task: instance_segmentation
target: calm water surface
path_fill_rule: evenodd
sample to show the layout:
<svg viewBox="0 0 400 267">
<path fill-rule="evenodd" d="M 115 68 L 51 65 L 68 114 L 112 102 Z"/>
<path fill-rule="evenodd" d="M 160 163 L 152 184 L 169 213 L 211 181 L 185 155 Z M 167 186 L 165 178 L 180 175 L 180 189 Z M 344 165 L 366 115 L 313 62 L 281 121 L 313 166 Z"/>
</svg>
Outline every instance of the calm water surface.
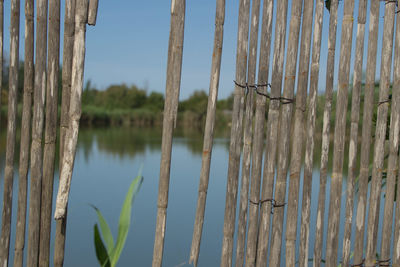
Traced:
<svg viewBox="0 0 400 267">
<path fill-rule="evenodd" d="M 82 129 L 80 133 L 73 177 L 69 206 L 65 266 L 98 266 L 93 243 L 93 227 L 97 220 L 96 214 L 89 204 L 93 204 L 99 208 L 108 222 L 115 238 L 117 232 L 119 214 L 121 206 L 130 183 L 142 165 L 144 181 L 134 203 L 132 222 L 127 241 L 119 262 L 119 266 L 151 266 L 156 215 L 161 139 L 161 130 L 153 129 L 121 128 L 117 129 Z M 170 188 L 163 264 L 168 267 L 189 266 L 188 262 L 197 198 L 198 182 L 201 164 L 202 137 L 200 133 L 178 130 L 174 139 L 172 157 Z M 226 133 L 216 138 L 213 150 L 207 203 L 199 266 L 219 266 L 222 241 L 229 140 Z M 313 176 L 311 224 L 310 239 L 314 240 L 314 230 L 319 184 L 319 153 L 317 149 L 315 170 Z M 4 131 L 0 136 L 0 159 L 1 179 L 0 196 L 3 197 L 3 187 L 5 136 Z M 11 252 L 14 246 L 18 178 L 16 174 L 14 185 L 13 226 L 12 231 Z M 56 192 L 58 188 L 58 173 L 54 187 Z M 312 257 L 313 241 L 310 245 L 310 257 Z M 329 202 L 325 203 L 327 216 Z M 343 234 L 342 222 L 339 235 Z M 342 199 L 342 212 L 345 204 Z M 342 186 L 344 192 L 346 180 Z M 329 196 L 329 181 L 327 193 Z M 54 237 L 54 222 L 52 232 Z M 338 245 L 340 252 L 342 244 Z"/>
</svg>

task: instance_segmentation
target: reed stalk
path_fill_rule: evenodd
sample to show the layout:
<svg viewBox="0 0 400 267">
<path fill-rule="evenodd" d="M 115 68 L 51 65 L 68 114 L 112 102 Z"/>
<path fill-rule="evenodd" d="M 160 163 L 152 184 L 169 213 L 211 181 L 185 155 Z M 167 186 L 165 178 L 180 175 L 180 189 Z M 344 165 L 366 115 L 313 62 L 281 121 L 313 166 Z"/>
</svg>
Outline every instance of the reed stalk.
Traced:
<svg viewBox="0 0 400 267">
<path fill-rule="evenodd" d="M 354 264 L 361 264 L 363 260 L 364 237 L 365 227 L 365 218 L 367 203 L 368 180 L 371 139 L 372 121 L 373 110 L 376 66 L 378 30 L 379 20 L 379 13 L 380 5 L 379 1 L 370 1 L 370 11 L 367 58 L 366 77 L 364 100 L 361 146 L 360 171 L 358 182 L 358 188 L 359 186 L 356 215 L 356 226 L 354 252 Z"/>
<path fill-rule="evenodd" d="M 375 134 L 374 154 L 370 195 L 370 201 L 368 215 L 367 240 L 366 251 L 366 267 L 374 264 L 376 258 L 377 232 L 379 220 L 379 201 L 381 194 L 382 173 L 384 165 L 386 132 L 387 126 L 387 119 L 389 103 L 388 101 L 389 93 L 393 45 L 394 27 L 396 3 L 394 2 L 387 2 L 385 5 L 384 28 L 382 44 L 382 54 L 379 91 L 379 98 L 376 129 Z M 388 169 L 389 174 L 392 169 Z M 393 153 L 397 154 L 397 150 Z"/>
<path fill-rule="evenodd" d="M 249 209 L 248 234 L 246 248 L 246 254 L 245 267 L 251 267 L 255 266 L 257 250 L 258 220 L 260 195 L 260 189 L 262 166 L 262 162 L 264 143 L 264 128 L 266 99 L 263 95 L 256 94 L 256 107 L 254 123 L 254 130 L 252 154 L 251 179 Z M 263 6 L 263 10 L 261 35 L 258 77 L 258 84 L 264 84 L 268 83 L 271 43 L 272 20 L 273 14 L 273 0 L 265 0 Z M 267 93 L 265 87 L 261 90 L 265 93 Z"/>
<path fill-rule="evenodd" d="M 345 227 L 343 239 L 343 246 L 342 253 L 343 251 L 342 263 L 344 267 L 350 265 L 351 251 L 351 234 L 353 218 L 354 200 L 354 187 L 356 175 L 358 143 L 358 131 L 360 116 L 360 99 L 362 79 L 362 70 L 364 49 L 367 2 L 366 0 L 359 1 L 356 46 L 353 83 L 352 93 L 351 112 L 350 139 L 349 146 L 349 151 L 348 172 L 347 179 L 346 202 Z"/>
<path fill-rule="evenodd" d="M 207 110 L 205 129 L 203 144 L 202 164 L 200 176 L 199 189 L 195 222 L 192 241 L 189 263 L 192 263 L 197 266 L 199 254 L 202 231 L 204 221 L 204 217 L 209 180 L 210 166 L 212 150 L 214 130 L 215 120 L 215 116 L 217 99 L 219 83 L 222 51 L 223 37 L 225 14 L 225 0 L 217 0 L 216 3 L 215 31 L 214 36 L 214 44 L 210 79 L 209 96 Z"/>
<path fill-rule="evenodd" d="M 49 23 L 48 46 L 48 64 L 46 98 L 46 115 L 44 139 L 43 172 L 42 184 L 40 230 L 39 265 L 45 267 L 50 265 L 50 242 L 53 193 L 55 156 L 57 132 L 58 100 L 59 61 L 60 43 L 60 0 L 54 0 L 49 2 Z"/>
<path fill-rule="evenodd" d="M 264 167 L 262 187 L 261 210 L 259 226 L 257 251 L 256 266 L 258 267 L 267 265 L 268 250 L 269 244 L 270 218 L 272 207 L 272 201 L 262 201 L 266 199 L 272 199 L 275 171 L 276 156 L 278 137 L 279 116 L 280 100 L 271 100 L 269 104 L 266 143 L 266 154 L 264 160 Z M 275 27 L 274 50 L 272 72 L 271 95 L 275 99 L 281 96 L 281 91 L 285 49 L 286 30 L 287 16 L 287 9 L 288 5 L 287 0 L 277 2 L 277 11 Z"/>
<path fill-rule="evenodd" d="M 152 266 L 157 267 L 162 265 L 162 261 L 164 244 L 168 198 L 170 174 L 173 130 L 176 123 L 181 77 L 182 61 L 184 32 L 185 10 L 185 0 L 173 0 L 171 4 L 171 22 L 167 69 L 166 94 L 164 110 L 161 156 L 160 173 L 158 198 L 157 209 L 157 218 Z"/>
<path fill-rule="evenodd" d="M 26 221 L 27 199 L 27 192 L 29 161 L 30 138 L 31 128 L 32 106 L 32 98 L 34 83 L 34 0 L 25 0 L 25 42 L 24 83 L 23 104 L 20 147 L 18 189 L 18 205 L 17 216 L 16 233 L 14 257 L 14 267 L 23 267 L 23 255 L 25 244 Z"/>
<path fill-rule="evenodd" d="M 18 0 L 11 1 L 10 32 L 10 55 L 9 78 L 8 103 L 7 133 L 6 152 L 4 176 L 3 206 L 2 217 L 2 221 L 0 241 L 0 266 L 8 266 L 11 228 L 12 203 L 14 172 L 14 160 L 16 136 L 17 103 L 19 56 L 19 31 L 20 9 L 20 1 Z"/>
<path fill-rule="evenodd" d="M 254 101 L 254 92 L 250 89 L 246 94 L 246 104 L 244 122 L 242 169 L 241 187 L 240 192 L 239 211 L 237 235 L 237 241 L 235 265 L 238 267 L 243 265 L 245 255 L 245 251 L 247 223 L 247 213 L 249 194 L 250 173 L 252 140 L 253 136 L 253 123 Z M 250 35 L 249 50 L 247 70 L 247 80 L 248 84 L 254 84 L 256 80 L 257 54 L 260 8 L 260 0 L 253 0 L 252 5 L 251 16 Z"/>
</svg>

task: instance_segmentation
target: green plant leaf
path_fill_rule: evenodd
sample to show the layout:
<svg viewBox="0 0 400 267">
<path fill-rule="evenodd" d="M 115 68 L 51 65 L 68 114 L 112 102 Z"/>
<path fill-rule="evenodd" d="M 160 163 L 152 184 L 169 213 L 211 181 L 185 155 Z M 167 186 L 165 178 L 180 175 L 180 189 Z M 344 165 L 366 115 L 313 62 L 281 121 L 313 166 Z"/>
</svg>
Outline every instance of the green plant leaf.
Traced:
<svg viewBox="0 0 400 267">
<path fill-rule="evenodd" d="M 105 267 L 110 267 L 110 265 L 109 256 L 101 238 L 98 228 L 98 226 L 96 223 L 94 226 L 94 238 L 95 250 L 97 258 L 100 264 L 100 266 Z"/>
<path fill-rule="evenodd" d="M 105 243 L 107 247 L 107 251 L 109 256 L 114 248 L 114 242 L 112 234 L 110 229 L 105 219 L 98 208 L 96 206 L 92 205 L 91 205 L 95 210 L 97 214 L 99 222 L 101 233 L 101 234 L 104 239 Z"/>
<path fill-rule="evenodd" d="M 143 181 L 143 177 L 141 175 L 141 170 L 138 176 L 134 179 L 130 186 L 122 207 L 119 220 L 118 233 L 116 244 L 110 256 L 111 262 L 111 266 L 115 266 L 120 256 L 126 240 L 128 233 L 130 225 L 131 215 L 131 211 L 134 198 L 140 187 Z"/>
</svg>

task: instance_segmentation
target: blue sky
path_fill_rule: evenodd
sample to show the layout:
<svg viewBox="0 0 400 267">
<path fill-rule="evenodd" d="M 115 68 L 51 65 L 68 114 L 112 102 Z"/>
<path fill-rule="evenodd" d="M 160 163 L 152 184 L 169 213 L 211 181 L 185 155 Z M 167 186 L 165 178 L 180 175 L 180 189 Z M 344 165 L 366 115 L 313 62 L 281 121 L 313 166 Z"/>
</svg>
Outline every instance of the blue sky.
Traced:
<svg viewBox="0 0 400 267">
<path fill-rule="evenodd" d="M 122 0 L 118 1 L 100 0 L 96 27 L 88 27 L 87 34 L 87 49 L 85 71 L 85 80 L 91 80 L 93 85 L 100 89 L 104 89 L 113 84 L 125 83 L 129 85 L 133 84 L 151 91 L 164 92 L 165 88 L 167 55 L 170 21 L 170 1 L 166 0 L 139 1 L 133 0 Z M 181 91 L 181 99 L 185 99 L 198 89 L 208 90 L 214 32 L 215 1 L 207 0 L 186 0 L 185 34 Z M 219 94 L 219 98 L 224 98 L 230 95 L 233 90 L 233 82 L 235 75 L 236 40 L 237 32 L 237 21 L 239 0 L 227 0 L 223 52 Z M 319 88 L 322 93 L 325 86 L 327 45 L 329 14 L 325 9 L 324 19 Z M 9 1 L 5 1 L 5 30 L 4 51 L 9 51 L 9 19 L 10 6 Z M 343 2 L 340 2 L 339 7 L 336 66 L 338 67 L 340 47 L 340 23 L 343 12 Z M 23 18 L 24 1 L 21 1 L 21 43 L 20 56 L 23 60 L 24 25 Z M 357 18 L 354 23 L 353 51 L 355 48 L 355 35 Z M 378 53 L 378 67 L 377 75 L 379 75 L 380 53 L 380 43 Z M 355 0 L 355 18 L 358 10 L 358 1 Z M 381 17 L 384 13 L 384 3 L 381 3 Z M 64 15 L 63 0 L 61 14 L 63 22 Z M 368 35 L 368 24 L 365 38 L 367 44 Z M 290 19 L 290 7 L 287 18 Z M 381 28 L 383 24 L 383 18 L 381 18 Z M 337 68 L 336 73 L 335 84 L 337 80 Z"/>
</svg>

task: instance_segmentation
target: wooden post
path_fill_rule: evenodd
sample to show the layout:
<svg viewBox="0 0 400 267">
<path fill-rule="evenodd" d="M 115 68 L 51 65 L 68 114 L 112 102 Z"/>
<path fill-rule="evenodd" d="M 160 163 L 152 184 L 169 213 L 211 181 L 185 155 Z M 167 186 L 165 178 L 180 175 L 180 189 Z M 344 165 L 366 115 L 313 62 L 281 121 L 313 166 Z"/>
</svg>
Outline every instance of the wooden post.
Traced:
<svg viewBox="0 0 400 267">
<path fill-rule="evenodd" d="M 370 194 L 370 200 L 368 216 L 367 241 L 366 252 L 366 266 L 371 266 L 375 263 L 376 257 L 377 236 L 376 232 L 378 227 L 380 210 L 378 205 L 381 194 L 381 187 L 382 173 L 384 165 L 384 149 L 386 137 L 387 120 L 389 101 L 388 103 L 392 58 L 394 27 L 396 2 L 387 2 L 385 5 L 384 28 L 382 46 L 382 54 L 380 80 L 378 109 L 377 122 L 375 136 L 374 154 L 371 185 Z M 397 154 L 397 150 L 393 153 Z M 392 169 L 388 169 L 390 173 Z"/>
<path fill-rule="evenodd" d="M 312 179 L 315 124 L 317 97 L 321 44 L 323 20 L 324 2 L 317 0 L 314 29 L 312 60 L 311 64 L 310 85 L 309 107 L 307 124 L 306 147 L 304 174 L 301 220 L 299 254 L 299 266 L 308 266 L 310 219 Z M 292 163 L 297 156 L 297 161 L 294 165 L 298 167 L 291 173 L 300 173 L 301 169 L 302 148 L 304 127 L 304 119 L 307 103 L 306 97 L 307 95 L 307 84 L 308 80 L 312 29 L 313 5 L 306 1 L 304 9 L 302 36 L 302 42 L 300 55 L 298 87 L 296 101 L 296 111 L 295 115 L 299 125 L 295 128 L 295 132 L 298 127 L 298 139 L 293 139 L 292 156 Z"/>
<path fill-rule="evenodd" d="M 216 0 L 215 32 L 210 81 L 209 95 L 206 119 L 204 138 L 203 144 L 202 165 L 200 176 L 199 189 L 195 222 L 194 228 L 189 262 L 197 266 L 203 225 L 209 179 L 211 155 L 212 151 L 216 107 L 219 83 L 220 72 L 222 51 L 223 37 L 225 14 L 225 0 Z"/>
<path fill-rule="evenodd" d="M 243 147 L 242 166 L 242 174 L 240 194 L 239 211 L 237 235 L 237 241 L 235 265 L 238 267 L 242 267 L 243 265 L 245 254 L 245 248 L 247 224 L 247 211 L 249 195 L 250 172 L 252 140 L 253 130 L 254 94 L 253 90 L 248 90 L 246 98 L 246 105 L 244 121 Z M 256 80 L 257 54 L 260 8 L 260 0 L 253 0 L 252 5 L 250 32 L 250 39 L 248 57 L 248 64 L 247 66 L 248 70 L 247 79 L 248 84 L 254 84 Z"/>
<path fill-rule="evenodd" d="M 400 112 L 400 66 L 400 20 L 398 16 L 396 19 L 396 25 L 395 48 L 393 72 L 393 87 L 392 91 L 393 95 L 392 115 L 397 109 L 397 112 Z M 393 258 L 392 263 L 394 267 L 400 267 L 400 211 L 399 198 L 396 199 L 395 220 L 394 226 L 393 247 Z M 400 184 L 397 177 L 397 187 L 393 186 L 398 194 L 400 191 Z M 397 122 L 396 121 L 393 117 L 393 121 Z M 388 183 L 387 186 L 391 186 Z M 390 232 L 388 230 L 384 232 Z M 391 123 L 392 126 L 392 120 Z"/>
<path fill-rule="evenodd" d="M 336 109 L 334 143 L 333 166 L 331 178 L 328 229 L 327 238 L 326 261 L 328 266 L 337 266 L 337 257 L 340 215 L 342 185 L 343 169 L 343 161 L 345 140 L 346 128 L 346 119 L 348 100 L 349 79 L 353 29 L 353 24 L 354 0 L 346 0 L 344 4 L 344 13 L 342 23 L 341 45 L 340 52 L 339 75 Z"/>
<path fill-rule="evenodd" d="M 354 251 L 354 264 L 361 264 L 363 260 L 364 234 L 365 224 L 364 225 L 367 203 L 368 180 L 369 172 L 369 161 L 370 157 L 371 135 L 373 109 L 376 65 L 378 29 L 379 21 L 379 13 L 380 5 L 379 1 L 371 1 L 370 8 L 369 30 L 368 39 L 368 50 L 366 72 L 366 78 L 363 115 L 361 148 L 361 152 L 359 181 L 359 188 L 356 215 L 356 227 Z"/>
<path fill-rule="evenodd" d="M 49 4 L 49 22 L 48 57 L 48 64 L 46 98 L 46 121 L 44 138 L 45 138 L 43 162 L 43 174 L 41 202 L 40 234 L 39 261 L 39 266 L 48 267 L 50 264 L 50 245 L 51 223 L 53 193 L 54 173 L 55 155 L 57 131 L 58 101 L 59 60 L 60 44 L 60 0 L 52 0 Z"/>
<path fill-rule="evenodd" d="M 18 191 L 18 205 L 17 216 L 16 233 L 14 259 L 14 267 L 23 267 L 23 255 L 25 244 L 26 221 L 27 199 L 27 180 L 29 164 L 30 135 L 31 131 L 32 103 L 32 98 L 34 82 L 34 0 L 25 0 L 25 40 L 24 83 L 23 106 L 22 117 L 20 150 L 19 167 L 19 175 L 18 182 L 19 186 Z"/>
<path fill-rule="evenodd" d="M 4 28 L 4 0 L 0 0 L 0 111 L 1 109 L 1 96 L 3 80 L 3 52 Z M 1 123 L 1 119 L 0 117 L 0 121 Z M 0 128 L 1 130 L 1 126 L 0 124 Z"/>
<path fill-rule="evenodd" d="M 393 213 L 393 209 L 395 198 L 396 182 L 398 174 L 398 154 L 399 142 L 400 124 L 399 126 L 400 118 L 400 89 L 399 85 L 400 71 L 400 20 L 397 16 L 395 44 L 395 50 L 393 70 L 393 77 L 392 98 L 389 139 L 389 155 L 387 171 L 387 176 L 385 201 L 383 221 L 380 257 L 383 260 L 390 259 L 390 250 L 392 233 Z M 393 264 L 395 260 L 395 253 L 393 253 Z"/>
<path fill-rule="evenodd" d="M 343 257 L 342 261 L 343 266 L 350 266 L 351 244 L 351 234 L 353 218 L 354 198 L 354 186 L 356 173 L 358 138 L 358 129 L 360 109 L 360 100 L 362 77 L 362 70 L 364 49 L 367 2 L 366 0 L 359 1 L 356 47 L 354 69 L 354 73 L 352 93 L 351 116 L 350 135 L 349 154 L 346 197 L 346 204 L 345 227 L 343 241 Z"/>
<path fill-rule="evenodd" d="M 260 189 L 262 166 L 262 162 L 264 143 L 264 128 L 266 99 L 263 95 L 256 94 L 256 106 L 254 128 L 254 137 L 252 155 L 252 163 L 251 176 L 249 213 L 248 234 L 246 248 L 246 254 L 245 267 L 251 267 L 255 266 L 257 247 L 258 221 L 260 194 Z M 268 83 L 268 79 L 270 59 L 271 38 L 273 9 L 273 0 L 264 0 L 263 9 L 261 36 L 261 41 L 258 76 L 258 84 L 264 84 Z M 259 88 L 265 93 L 267 93 L 267 88 Z"/>
<path fill-rule="evenodd" d="M 68 127 L 69 119 L 69 109 L 71 89 L 72 73 L 72 66 L 73 50 L 75 27 L 75 0 L 65 2 L 64 36 L 63 53 L 62 82 L 62 96 L 61 105 L 60 128 L 60 138 L 59 169 L 61 172 L 63 159 L 65 138 Z M 64 260 L 64 254 L 66 233 L 67 211 L 65 217 L 56 221 L 55 247 L 54 250 L 54 267 L 62 267 Z"/>
<path fill-rule="evenodd" d="M 242 138 L 242 126 L 244 99 L 244 94 L 245 90 L 236 84 L 235 88 L 232 118 L 231 135 L 229 153 L 229 157 L 227 183 L 226 196 L 223 233 L 223 239 L 221 261 L 221 267 L 232 267 L 233 241 L 235 226 L 236 212 L 238 185 L 238 180 L 240 159 Z M 240 84 L 245 84 L 246 80 L 247 64 L 248 35 L 249 31 L 250 0 L 240 0 L 239 5 L 239 12 L 238 33 L 237 44 L 236 67 L 236 82 Z"/>
<path fill-rule="evenodd" d="M 98 4 L 98 0 L 89 0 L 88 18 L 88 25 L 94 26 L 96 23 L 97 16 Z"/>
<path fill-rule="evenodd" d="M 42 140 L 44 113 L 43 110 L 45 99 L 46 69 L 47 41 L 47 20 L 48 0 L 38 0 L 37 5 L 36 48 L 35 58 L 36 58 L 35 66 L 34 101 L 32 124 L 32 129 L 31 158 L 30 162 L 31 166 L 31 182 L 30 187 L 29 210 L 28 239 L 28 247 L 27 266 L 38 266 L 39 248 L 40 214 L 41 188 L 42 178 Z"/>
<path fill-rule="evenodd" d="M 262 187 L 262 196 L 261 201 L 267 199 L 272 199 L 275 172 L 276 154 L 278 138 L 279 114 L 280 100 L 273 100 L 269 104 L 267 130 L 266 141 L 267 139 L 266 153 L 264 161 L 264 167 Z M 285 0 L 277 2 L 277 13 L 275 27 L 274 49 L 272 75 L 271 94 L 272 97 L 277 98 L 281 96 L 281 91 L 284 62 L 285 46 L 286 35 L 287 13 L 288 2 Z M 266 201 L 261 203 L 260 211 L 261 210 L 259 226 L 256 265 L 258 267 L 267 265 L 268 245 L 270 225 L 270 217 L 272 206 L 272 201 Z"/>
<path fill-rule="evenodd" d="M 4 177 L 3 207 L 2 216 L 2 222 L 0 242 L 0 266 L 8 266 L 10 241 L 11 225 L 12 201 L 14 170 L 14 158 L 16 135 L 17 105 L 19 57 L 19 30 L 20 8 L 20 1 L 18 0 L 11 1 L 10 32 L 10 60 L 9 75 L 8 108 L 7 138 Z"/>
<path fill-rule="evenodd" d="M 336 45 L 337 25 L 337 20 L 338 0 L 332 0 L 330 6 L 329 30 L 327 66 L 326 77 L 325 102 L 323 119 L 322 140 L 321 166 L 320 169 L 320 180 L 317 215 L 315 240 L 314 247 L 314 257 L 313 267 L 320 267 L 322 260 L 322 253 L 324 229 L 325 200 L 326 196 L 326 188 L 330 138 L 330 119 L 332 107 L 332 101 L 334 73 Z"/>
<path fill-rule="evenodd" d="M 79 129 L 79 124 L 81 113 L 81 95 L 83 87 L 84 62 L 85 60 L 85 39 L 87 19 L 88 1 L 86 0 L 77 0 L 75 12 L 75 38 L 73 51 L 71 91 L 69 115 L 69 126 L 65 138 L 64 150 L 62 168 L 60 175 L 60 180 L 56 204 L 56 208 L 54 218 L 58 220 L 65 217 L 71 183 L 72 174 L 75 157 L 76 147 Z"/>
<path fill-rule="evenodd" d="M 274 198 L 277 204 L 283 205 L 285 201 L 287 177 L 289 157 L 291 122 L 293 102 L 289 102 L 282 106 L 279 127 L 277 166 L 276 184 Z M 295 83 L 300 29 L 302 14 L 302 10 L 303 0 L 292 1 L 291 18 L 290 23 L 286 65 L 284 83 L 283 97 L 287 99 L 293 99 Z M 272 227 L 271 246 L 269 262 L 269 266 L 280 266 L 280 254 L 281 254 L 284 212 L 284 206 L 274 208 L 274 213 Z M 297 219 L 297 215 L 296 218 L 288 217 L 286 233 L 286 266 L 295 266 L 295 247 L 292 242 L 296 239 L 295 234 Z M 297 213 L 298 187 L 296 185 L 299 181 L 294 178 L 291 175 L 289 190 L 287 214 Z M 275 31 L 275 39 L 281 32 Z M 278 78 L 280 81 L 279 88 L 282 82 L 281 76 Z M 283 31 L 283 36 L 278 38 L 286 39 Z M 295 224 L 294 231 L 290 227 Z M 293 218 L 296 222 L 292 224 Z"/>
<path fill-rule="evenodd" d="M 185 0 L 173 0 L 171 4 L 171 22 L 167 69 L 166 96 L 165 100 L 163 124 L 162 146 L 159 187 L 157 209 L 157 221 L 155 234 L 155 238 L 152 267 L 158 267 L 162 265 L 163 250 L 166 224 L 166 218 L 167 212 L 170 173 L 172 142 L 173 131 L 176 120 L 178 105 L 181 76 L 183 46 L 184 32 L 185 10 Z"/>
</svg>

